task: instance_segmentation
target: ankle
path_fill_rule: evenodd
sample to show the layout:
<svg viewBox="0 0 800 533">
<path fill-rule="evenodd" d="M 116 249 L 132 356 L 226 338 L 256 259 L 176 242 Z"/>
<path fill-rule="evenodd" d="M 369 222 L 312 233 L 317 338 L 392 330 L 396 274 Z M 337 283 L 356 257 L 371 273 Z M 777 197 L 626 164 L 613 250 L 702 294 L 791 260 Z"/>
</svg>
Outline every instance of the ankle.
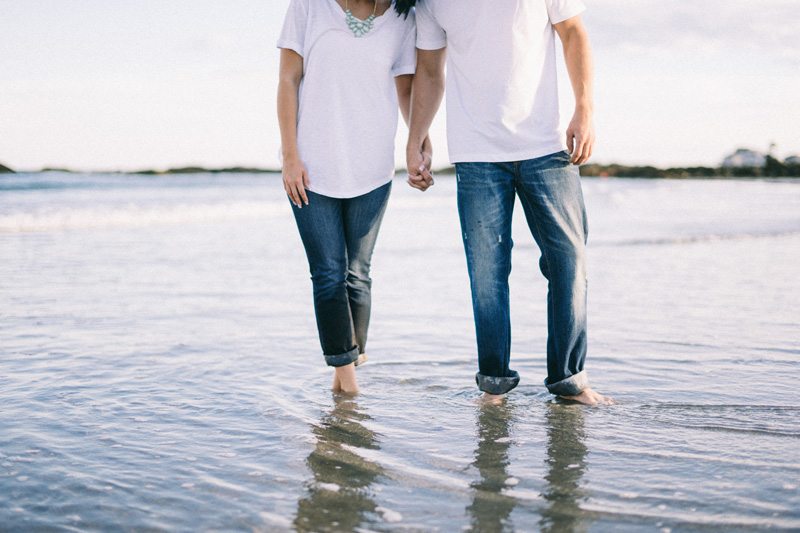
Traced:
<svg viewBox="0 0 800 533">
<path fill-rule="evenodd" d="M 354 394 L 358 393 L 358 387 L 356 373 L 354 364 L 350 364 L 342 367 L 335 368 L 335 375 L 334 380 L 339 384 L 339 392 L 350 394 Z"/>
</svg>

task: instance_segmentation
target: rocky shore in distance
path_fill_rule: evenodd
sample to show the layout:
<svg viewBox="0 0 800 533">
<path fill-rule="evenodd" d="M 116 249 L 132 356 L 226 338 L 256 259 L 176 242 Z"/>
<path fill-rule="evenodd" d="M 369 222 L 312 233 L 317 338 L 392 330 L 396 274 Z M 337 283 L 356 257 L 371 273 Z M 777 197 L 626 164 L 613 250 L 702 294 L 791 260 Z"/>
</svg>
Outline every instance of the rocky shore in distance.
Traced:
<svg viewBox="0 0 800 533">
<path fill-rule="evenodd" d="M 641 178 L 667 178 L 671 179 L 696 178 L 800 178 L 800 164 L 786 164 L 777 160 L 768 160 L 764 166 L 719 167 L 705 167 L 701 166 L 661 168 L 650 166 L 631 166 L 615 164 L 603 165 L 599 164 L 589 164 L 581 166 L 581 175 L 592 177 Z"/>
<path fill-rule="evenodd" d="M 708 167 L 700 166 L 661 168 L 653 166 L 635 166 L 615 164 L 589 164 L 581 166 L 581 176 L 588 177 L 639 178 L 666 179 L 698 178 L 711 179 L 740 178 L 800 178 L 800 163 L 782 162 L 767 156 L 766 162 L 763 166 L 717 167 Z M 89 173 L 98 174 L 142 175 L 149 176 L 188 174 L 280 174 L 281 169 L 243 167 L 209 168 L 197 166 L 189 166 L 169 169 L 147 169 L 132 171 L 94 171 Z M 50 172 L 73 173 L 79 171 L 63 168 L 43 168 L 38 172 Z M 452 166 L 434 169 L 436 174 L 451 174 L 455 172 Z M 13 169 L 0 164 L 0 173 L 16 173 Z M 397 169 L 397 175 L 405 174 L 405 169 Z"/>
<path fill-rule="evenodd" d="M 127 174 L 146 175 L 184 174 L 213 173 L 211 174 L 232 173 L 245 173 L 249 174 L 258 173 L 281 173 L 280 169 L 272 169 L 241 167 L 235 167 L 212 169 L 201 167 L 195 167 L 192 166 L 188 167 L 173 168 L 165 170 L 157 170 L 151 169 L 128 172 L 122 172 Z"/>
</svg>

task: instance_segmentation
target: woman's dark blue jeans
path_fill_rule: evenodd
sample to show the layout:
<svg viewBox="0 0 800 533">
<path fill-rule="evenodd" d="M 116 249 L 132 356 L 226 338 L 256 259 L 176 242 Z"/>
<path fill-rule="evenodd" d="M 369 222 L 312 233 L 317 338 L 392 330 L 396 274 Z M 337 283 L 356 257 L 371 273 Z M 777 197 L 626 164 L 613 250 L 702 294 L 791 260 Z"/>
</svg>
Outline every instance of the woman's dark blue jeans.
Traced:
<svg viewBox="0 0 800 533">
<path fill-rule="evenodd" d="M 371 287 L 370 268 L 371 258 L 391 189 L 391 182 L 364 195 L 344 199 L 334 198 L 308 191 L 309 205 L 299 208 L 292 206 L 293 211 L 309 263 L 313 288 L 315 312 L 321 346 L 327 364 L 336 368 L 355 362 L 365 349 L 371 310 Z"/>
<path fill-rule="evenodd" d="M 547 365 L 548 375 L 545 383 L 550 392 L 557 395 L 577 395 L 589 385 L 583 366 L 587 349 L 586 298 L 587 294 L 586 243 L 588 230 L 579 174 L 566 151 L 525 161 L 502 163 L 456 163 L 459 211 L 470 278 L 478 349 L 479 371 L 476 377 L 480 390 L 494 394 L 502 394 L 516 387 L 519 381 L 518 373 L 510 369 L 511 330 L 508 281 L 511 270 L 511 254 L 513 243 L 511 235 L 513 208 L 518 195 L 531 232 L 541 251 L 540 269 L 549 282 L 547 302 L 548 316 Z"/>
</svg>

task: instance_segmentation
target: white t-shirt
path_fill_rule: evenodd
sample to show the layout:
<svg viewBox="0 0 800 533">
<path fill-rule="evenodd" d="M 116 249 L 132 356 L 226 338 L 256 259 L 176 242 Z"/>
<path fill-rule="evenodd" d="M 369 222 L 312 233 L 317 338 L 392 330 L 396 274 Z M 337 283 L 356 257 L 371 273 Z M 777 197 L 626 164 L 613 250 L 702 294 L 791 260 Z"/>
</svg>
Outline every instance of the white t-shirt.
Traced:
<svg viewBox="0 0 800 533">
<path fill-rule="evenodd" d="M 425 50 L 435 50 L 447 47 L 447 94 L 448 142 L 451 162 L 504 162 L 525 160 L 550 154 L 566 149 L 565 134 L 560 129 L 555 30 L 552 25 L 580 14 L 586 8 L 580 0 L 419 0 L 416 9 L 417 31 L 417 48 Z"/>
<path fill-rule="evenodd" d="M 348 198 L 365 194 L 389 182 L 395 171 L 394 147 L 399 113 L 395 77 L 415 73 L 415 21 L 413 12 L 406 18 L 398 16 L 392 7 L 374 21 L 374 28 L 363 37 L 356 37 L 347 25 L 344 11 L 335 0 L 291 0 L 277 47 L 294 50 L 304 58 L 304 74 L 299 92 L 298 139 L 299 154 L 308 172 L 311 191 L 331 197 Z"/>
</svg>

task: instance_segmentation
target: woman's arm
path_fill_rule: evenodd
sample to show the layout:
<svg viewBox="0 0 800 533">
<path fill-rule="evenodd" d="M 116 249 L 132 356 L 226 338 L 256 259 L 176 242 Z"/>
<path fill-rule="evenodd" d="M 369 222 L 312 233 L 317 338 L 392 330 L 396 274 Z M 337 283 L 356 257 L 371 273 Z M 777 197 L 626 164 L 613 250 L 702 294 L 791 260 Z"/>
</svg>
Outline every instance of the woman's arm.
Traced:
<svg viewBox="0 0 800 533">
<path fill-rule="evenodd" d="M 294 205 L 301 209 L 303 203 L 308 206 L 308 198 L 305 190 L 309 183 L 307 172 L 300 158 L 297 143 L 297 122 L 299 102 L 299 89 L 303 74 L 303 57 L 293 51 L 288 49 L 281 49 L 279 83 L 277 101 L 277 111 L 281 135 L 282 147 L 283 169 L 282 173 L 285 190 Z"/>
<path fill-rule="evenodd" d="M 407 125 L 409 124 L 411 98 L 413 79 L 413 75 L 403 75 L 395 77 L 399 105 L 403 118 Z"/>
<path fill-rule="evenodd" d="M 398 96 L 399 106 L 404 120 L 407 126 L 410 126 L 410 118 L 412 91 L 414 75 L 403 75 L 395 77 Z M 429 162 L 432 158 L 432 144 L 428 135 L 422 142 L 422 152 Z"/>
</svg>

